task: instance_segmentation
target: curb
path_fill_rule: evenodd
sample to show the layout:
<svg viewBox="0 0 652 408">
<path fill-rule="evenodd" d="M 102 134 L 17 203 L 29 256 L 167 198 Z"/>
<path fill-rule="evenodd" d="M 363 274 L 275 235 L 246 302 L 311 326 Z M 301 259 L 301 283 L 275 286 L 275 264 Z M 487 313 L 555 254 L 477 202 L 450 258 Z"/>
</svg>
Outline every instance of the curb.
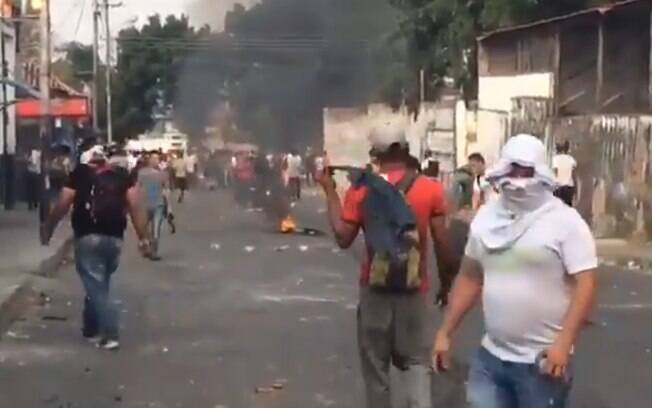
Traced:
<svg viewBox="0 0 652 408">
<path fill-rule="evenodd" d="M 53 255 L 43 260 L 36 270 L 27 271 L 16 278 L 16 283 L 10 286 L 5 293 L 0 293 L 0 338 L 12 322 L 23 310 L 26 305 L 26 299 L 34 292 L 33 287 L 34 276 L 49 278 L 54 278 L 60 267 L 68 258 L 73 247 L 73 238 L 67 238 L 60 246 Z"/>
</svg>

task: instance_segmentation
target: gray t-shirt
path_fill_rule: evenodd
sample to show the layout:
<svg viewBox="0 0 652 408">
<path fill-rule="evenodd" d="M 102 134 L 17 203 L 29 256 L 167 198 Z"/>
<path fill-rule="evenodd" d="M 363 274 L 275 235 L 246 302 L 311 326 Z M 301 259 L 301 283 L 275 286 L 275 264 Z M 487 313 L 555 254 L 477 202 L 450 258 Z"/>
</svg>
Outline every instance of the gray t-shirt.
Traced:
<svg viewBox="0 0 652 408">
<path fill-rule="evenodd" d="M 138 183 L 143 192 L 143 197 L 146 208 L 150 209 L 165 205 L 163 193 L 168 181 L 168 177 L 166 172 L 151 168 L 152 167 L 147 167 L 140 170 L 138 174 Z"/>
<path fill-rule="evenodd" d="M 559 206 L 541 216 L 512 247 L 506 250 L 491 252 L 482 243 L 472 227 L 465 254 L 482 265 L 484 275 L 483 298 L 486 332 L 481 345 L 501 360 L 522 363 L 534 363 L 537 355 L 552 345 L 562 328 L 562 323 L 571 302 L 571 275 L 596 268 L 598 264 L 595 241 L 588 226 L 576 210 L 565 206 Z"/>
</svg>

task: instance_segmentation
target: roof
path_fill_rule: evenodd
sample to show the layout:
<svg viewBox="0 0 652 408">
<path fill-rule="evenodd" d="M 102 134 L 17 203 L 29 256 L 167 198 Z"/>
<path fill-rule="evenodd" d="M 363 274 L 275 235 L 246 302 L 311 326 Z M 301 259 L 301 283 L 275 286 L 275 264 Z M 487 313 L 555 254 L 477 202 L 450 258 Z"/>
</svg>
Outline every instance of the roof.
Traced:
<svg viewBox="0 0 652 408">
<path fill-rule="evenodd" d="M 481 41 L 485 40 L 495 35 L 509 33 L 542 26 L 554 23 L 562 22 L 580 17 L 586 17 L 591 15 L 602 16 L 621 8 L 637 4 L 646 4 L 652 7 L 652 0 L 628 0 L 620 2 L 587 9 L 568 14 L 547 19 L 540 20 L 525 24 L 502 28 L 481 35 L 478 39 Z"/>
</svg>

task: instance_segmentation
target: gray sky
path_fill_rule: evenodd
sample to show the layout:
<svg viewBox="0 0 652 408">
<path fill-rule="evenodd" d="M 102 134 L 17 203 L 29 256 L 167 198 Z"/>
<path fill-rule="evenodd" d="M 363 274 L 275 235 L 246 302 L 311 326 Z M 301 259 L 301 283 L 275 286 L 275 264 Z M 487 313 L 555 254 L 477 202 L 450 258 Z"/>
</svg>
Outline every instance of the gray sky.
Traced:
<svg viewBox="0 0 652 408">
<path fill-rule="evenodd" d="M 122 0 L 123 6 L 111 10 L 111 21 L 113 37 L 121 29 L 133 24 L 139 25 L 146 21 L 148 16 L 157 13 L 164 15 L 185 13 L 190 14 L 192 25 L 202 25 L 208 23 L 215 29 L 222 29 L 225 12 L 232 8 L 235 3 L 250 4 L 255 0 Z M 92 8 L 93 0 L 51 0 L 52 18 L 52 27 L 55 34 L 55 41 L 59 42 L 76 41 L 87 43 L 92 42 Z M 120 1 L 111 1 L 115 3 Z"/>
</svg>

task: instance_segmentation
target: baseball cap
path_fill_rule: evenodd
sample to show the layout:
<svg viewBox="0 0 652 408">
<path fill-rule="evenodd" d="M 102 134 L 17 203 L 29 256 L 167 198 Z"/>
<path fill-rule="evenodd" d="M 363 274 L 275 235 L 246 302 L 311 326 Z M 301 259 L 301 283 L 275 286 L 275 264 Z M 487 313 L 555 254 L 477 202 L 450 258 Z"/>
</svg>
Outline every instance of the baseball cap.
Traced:
<svg viewBox="0 0 652 408">
<path fill-rule="evenodd" d="M 407 139 L 405 131 L 402 127 L 394 123 L 387 122 L 375 127 L 371 131 L 369 135 L 369 141 L 371 145 L 371 150 L 372 154 L 380 154 L 386 152 L 392 145 L 397 144 L 407 146 Z"/>
</svg>

